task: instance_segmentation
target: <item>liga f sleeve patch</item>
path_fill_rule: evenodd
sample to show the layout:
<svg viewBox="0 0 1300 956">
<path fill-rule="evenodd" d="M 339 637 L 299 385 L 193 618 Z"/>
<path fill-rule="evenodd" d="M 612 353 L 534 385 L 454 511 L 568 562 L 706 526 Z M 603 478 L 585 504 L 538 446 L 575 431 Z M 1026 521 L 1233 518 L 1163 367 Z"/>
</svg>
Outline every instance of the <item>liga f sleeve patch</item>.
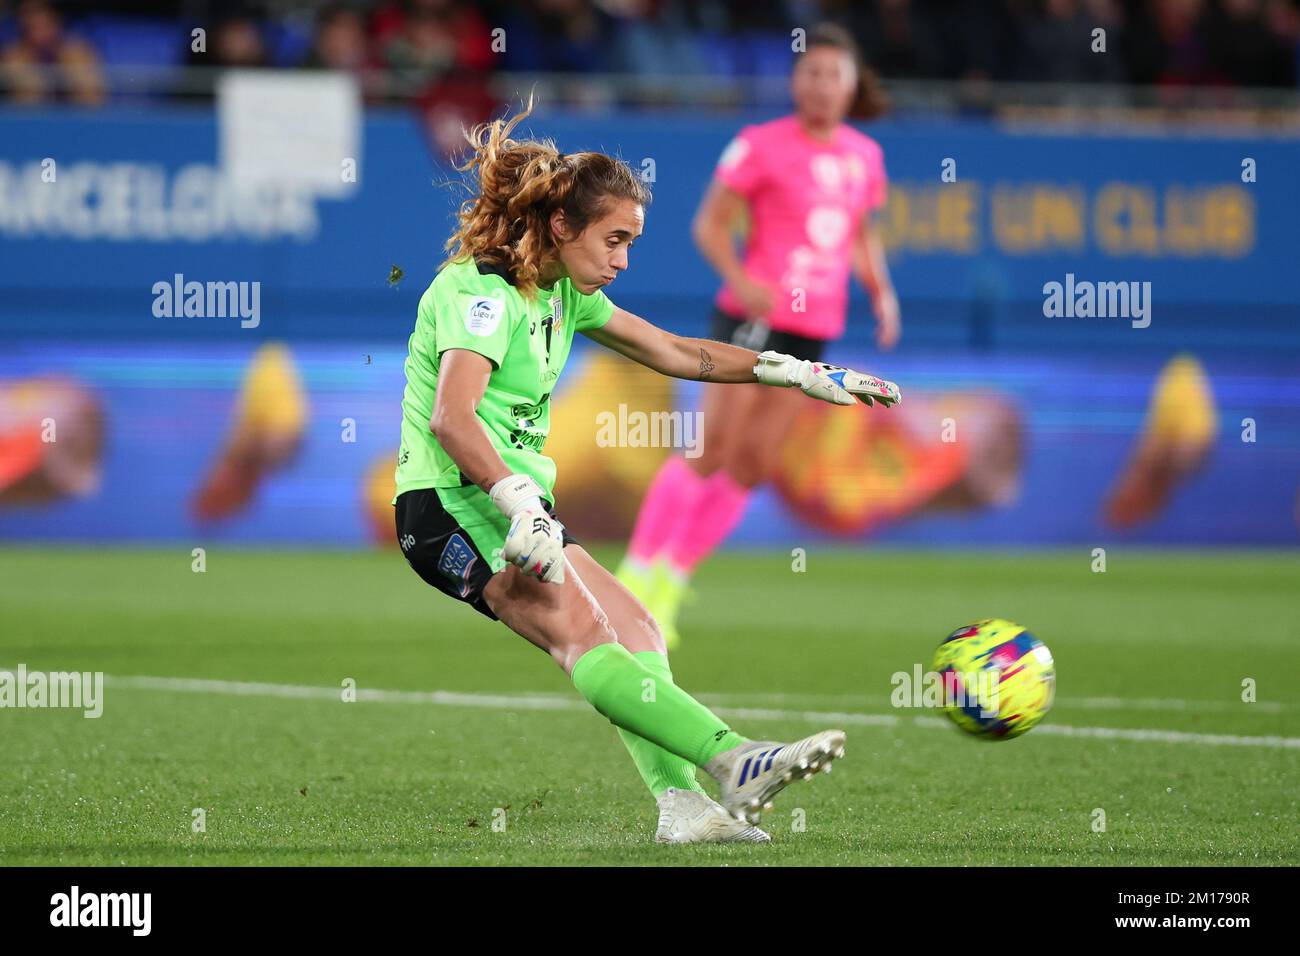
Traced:
<svg viewBox="0 0 1300 956">
<path fill-rule="evenodd" d="M 440 295 L 432 317 L 434 325 L 434 351 L 439 356 L 448 349 L 462 349 L 472 351 L 484 356 L 499 369 L 510 346 L 513 312 L 509 299 L 490 290 L 458 288 L 448 290 Z"/>
<path fill-rule="evenodd" d="M 487 297 L 474 297 L 469 299 L 464 317 L 465 330 L 472 335 L 483 337 L 491 336 L 498 329 L 504 310 L 503 300 Z"/>
</svg>

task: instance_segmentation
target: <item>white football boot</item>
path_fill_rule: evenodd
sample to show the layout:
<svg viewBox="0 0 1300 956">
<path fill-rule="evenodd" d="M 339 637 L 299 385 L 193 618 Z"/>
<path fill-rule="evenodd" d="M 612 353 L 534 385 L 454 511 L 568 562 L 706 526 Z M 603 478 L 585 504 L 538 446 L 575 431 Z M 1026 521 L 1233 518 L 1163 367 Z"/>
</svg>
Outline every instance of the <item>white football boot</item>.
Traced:
<svg viewBox="0 0 1300 956">
<path fill-rule="evenodd" d="M 736 819 L 703 792 L 675 788 L 670 788 L 657 798 L 660 814 L 655 840 L 659 843 L 679 844 L 713 842 L 770 842 L 770 836 L 760 829 Z"/>
<path fill-rule="evenodd" d="M 809 779 L 819 771 L 830 772 L 832 760 L 844 756 L 845 733 L 839 730 L 827 730 L 789 744 L 769 741 L 746 743 L 717 755 L 704 768 L 721 786 L 720 801 L 724 808 L 738 820 L 755 824 L 764 810 L 772 809 L 772 798 L 795 779 Z"/>
</svg>

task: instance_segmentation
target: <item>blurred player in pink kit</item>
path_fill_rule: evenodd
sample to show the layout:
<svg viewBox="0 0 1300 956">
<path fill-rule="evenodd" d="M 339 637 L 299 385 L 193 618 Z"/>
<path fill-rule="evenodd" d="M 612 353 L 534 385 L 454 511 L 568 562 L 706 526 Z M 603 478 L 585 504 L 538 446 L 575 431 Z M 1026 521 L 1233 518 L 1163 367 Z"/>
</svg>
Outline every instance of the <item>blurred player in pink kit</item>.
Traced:
<svg viewBox="0 0 1300 956">
<path fill-rule="evenodd" d="M 813 27 L 791 73 L 795 114 L 743 129 L 726 148 L 693 223 L 694 242 L 725 283 L 716 301 L 710 337 L 760 351 L 771 350 L 818 363 L 827 343 L 844 334 L 850 273 L 870 292 L 877 321 L 876 340 L 881 349 L 892 349 L 900 334 L 900 314 L 880 241 L 871 227 L 871 213 L 886 202 L 886 178 L 882 150 L 874 140 L 845 124 L 846 117 L 870 118 L 881 114 L 885 104 L 850 35 L 835 25 Z M 784 441 L 803 405 L 790 389 L 705 384 L 703 453 L 697 458 L 671 457 L 655 476 L 643 501 L 619 576 L 655 616 L 670 646 L 677 643 L 676 615 L 689 578 L 700 562 L 719 546 L 742 517 L 751 490 L 770 479 Z M 748 236 L 743 256 L 737 254 L 731 231 L 738 218 L 748 215 Z"/>
</svg>

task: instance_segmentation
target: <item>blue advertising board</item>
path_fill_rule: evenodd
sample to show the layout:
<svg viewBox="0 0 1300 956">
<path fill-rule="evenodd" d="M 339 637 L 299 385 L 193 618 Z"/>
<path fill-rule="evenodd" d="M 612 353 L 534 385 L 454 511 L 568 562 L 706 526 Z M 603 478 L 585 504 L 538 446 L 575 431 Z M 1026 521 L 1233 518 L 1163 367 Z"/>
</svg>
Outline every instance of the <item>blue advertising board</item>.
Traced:
<svg viewBox="0 0 1300 956">
<path fill-rule="evenodd" d="M 889 204 L 878 219 L 909 322 L 908 343 L 1032 348 L 1062 342 L 1141 349 L 1180 346 L 1300 348 L 1300 242 L 1294 225 L 1300 210 L 1300 140 L 1279 138 L 1070 135 L 1004 131 L 986 123 L 884 122 L 867 128 L 883 145 L 891 183 Z M 440 263 L 455 204 L 465 197 L 454 170 L 433 148 L 413 113 L 371 111 L 364 121 L 354 189 L 344 198 L 324 198 L 287 189 L 243 194 L 221 170 L 219 125 L 209 111 L 56 113 L 3 110 L 0 121 L 0 327 L 7 335 L 188 338 L 232 335 L 230 322 L 157 317 L 152 310 L 154 284 L 185 280 L 260 282 L 264 320 L 250 334 L 260 338 L 373 340 L 402 334 L 417 298 Z M 701 321 L 717 280 L 687 240 L 689 223 L 722 148 L 744 121 L 736 117 L 545 115 L 533 127 L 565 148 L 614 151 L 653 177 L 654 201 L 631 267 L 609 291 L 616 301 L 669 327 L 695 328 Z M 1044 316 L 1044 286 L 1071 275 L 1082 281 L 1150 282 L 1154 304 L 1151 327 L 1132 331 L 1122 322 Z M 395 264 L 407 275 L 396 289 L 387 282 Z M 866 315 L 859 289 L 854 313 Z M 42 177 L 51 162 L 58 178 Z"/>
<path fill-rule="evenodd" d="M 221 126 L 209 110 L 0 111 L 0 460 L 0 539 L 232 541 L 351 545 L 384 538 L 383 486 L 396 446 L 404 348 L 420 294 L 437 270 L 461 190 L 414 113 L 370 110 L 361 125 L 355 187 L 335 197 L 269 187 L 247 195 L 222 169 Z M 882 121 L 867 130 L 883 145 L 891 182 L 888 206 L 878 216 L 903 308 L 905 336 L 897 354 L 873 352 L 869 305 L 856 290 L 847 337 L 830 357 L 897 380 L 926 430 L 940 427 L 947 402 L 993 402 L 1020 449 L 1007 495 L 976 508 L 904 507 L 884 483 L 832 505 L 813 475 L 776 483 L 756 495 L 733 543 L 768 546 L 815 538 L 933 545 L 1104 544 L 1112 539 L 1161 544 L 1295 545 L 1300 477 L 1300 181 L 1300 142 L 1279 137 L 1076 135 L 1003 129 L 987 123 Z M 689 242 L 689 223 L 721 150 L 749 117 L 619 114 L 539 116 L 532 129 L 566 149 L 614 151 L 653 180 L 654 200 L 629 270 L 608 291 L 615 302 L 681 334 L 702 334 L 717 280 Z M 300 378 L 306 414 L 296 455 L 262 482 L 246 507 L 216 525 L 194 517 L 193 496 L 222 454 L 250 361 L 267 343 L 284 343 Z M 1146 519 L 1122 530 L 1106 519 L 1107 504 L 1152 429 L 1152 398 L 1171 357 L 1194 356 L 1194 399 L 1201 411 L 1200 463 Z M 45 502 L 5 498 L 5 488 L 37 460 L 41 416 L 24 418 L 31 394 L 52 376 L 68 381 L 103 412 L 103 439 L 94 487 Z M 1049 314 L 1047 288 L 1077 282 L 1149 282 L 1151 323 Z M 159 309 L 159 292 L 191 281 L 257 285 L 258 318 L 185 316 L 182 308 Z M 923 440 L 854 431 L 854 452 L 869 471 L 873 449 L 900 451 L 928 481 L 965 466 Z M 555 396 L 586 443 L 594 401 L 582 381 L 601 351 L 584 343 Z M 608 465 L 569 466 L 560 453 L 562 495 Z M 681 410 L 696 408 L 699 386 L 675 383 L 669 401 Z M 622 491 L 633 503 L 649 475 L 640 472 Z"/>
</svg>

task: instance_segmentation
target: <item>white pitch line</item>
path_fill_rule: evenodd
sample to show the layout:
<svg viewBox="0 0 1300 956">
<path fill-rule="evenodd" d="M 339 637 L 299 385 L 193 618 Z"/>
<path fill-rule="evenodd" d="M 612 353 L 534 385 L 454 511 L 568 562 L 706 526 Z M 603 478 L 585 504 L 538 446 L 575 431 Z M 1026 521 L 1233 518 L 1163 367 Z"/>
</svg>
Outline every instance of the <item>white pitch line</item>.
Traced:
<svg viewBox="0 0 1300 956">
<path fill-rule="evenodd" d="M 1082 698 L 1060 698 L 1057 702 L 1063 705 L 1088 709 L 1109 710 L 1164 710 L 1183 711 L 1198 710 L 1228 711 L 1257 710 L 1272 713 L 1284 712 L 1288 709 L 1285 703 L 1273 701 L 1256 701 L 1248 704 L 1243 701 L 1211 700 L 1193 700 L 1166 698 L 1138 698 L 1086 697 Z"/>
<path fill-rule="evenodd" d="M 1172 698 L 1068 697 L 1057 696 L 1054 701 L 1057 707 L 1093 710 L 1203 711 L 1237 712 L 1254 711 L 1272 713 L 1285 713 L 1289 708 L 1285 703 L 1274 701 L 1245 702 L 1221 700 L 1195 700 Z M 707 695 L 720 702 L 762 700 L 773 702 L 805 703 L 816 702 L 831 706 L 854 704 L 862 706 L 883 706 L 889 703 L 889 696 L 782 693 L 768 694 L 723 693 Z"/>
<path fill-rule="evenodd" d="M 360 688 L 356 692 L 358 701 L 424 704 L 510 710 L 590 710 L 589 705 L 578 699 L 545 694 L 506 695 L 436 691 L 408 691 Z M 301 699 L 340 700 L 342 688 L 282 684 L 144 676 L 105 676 L 109 687 L 197 693 Z M 1045 723 L 1035 728 L 1036 734 L 1126 741 L 1300 749 L 1300 737 L 1211 734 L 1157 729 L 1090 727 Z M 732 718 L 754 720 L 797 720 L 811 723 L 868 726 L 896 726 L 904 722 L 902 715 L 763 708 L 717 707 L 717 713 Z M 951 729 L 951 723 L 936 717 L 909 716 L 910 721 L 917 727 Z"/>
<path fill-rule="evenodd" d="M 182 692 L 303 699 L 341 700 L 342 687 L 337 688 L 284 684 L 144 676 L 105 676 L 107 686 Z M 408 703 L 527 710 L 572 710 L 589 709 L 587 703 L 551 695 L 516 696 L 462 693 L 445 691 L 405 691 L 363 688 L 356 691 L 358 701 L 390 703 Z"/>
</svg>

